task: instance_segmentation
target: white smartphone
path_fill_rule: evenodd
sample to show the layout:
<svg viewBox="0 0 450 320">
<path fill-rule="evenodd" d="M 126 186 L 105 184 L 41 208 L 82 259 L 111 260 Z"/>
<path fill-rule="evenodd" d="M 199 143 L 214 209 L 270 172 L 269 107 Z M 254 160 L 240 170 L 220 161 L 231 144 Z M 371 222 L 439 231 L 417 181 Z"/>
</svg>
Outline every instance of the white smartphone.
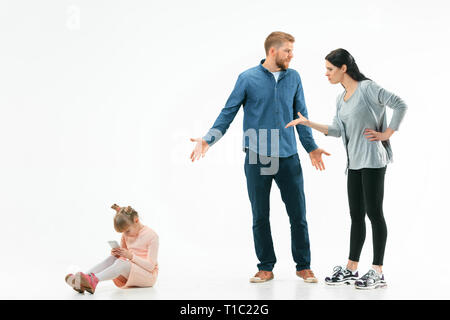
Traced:
<svg viewBox="0 0 450 320">
<path fill-rule="evenodd" d="M 113 248 L 119 248 L 120 246 L 118 242 L 114 240 L 112 241 L 108 241 L 108 242 L 112 249 Z"/>
</svg>

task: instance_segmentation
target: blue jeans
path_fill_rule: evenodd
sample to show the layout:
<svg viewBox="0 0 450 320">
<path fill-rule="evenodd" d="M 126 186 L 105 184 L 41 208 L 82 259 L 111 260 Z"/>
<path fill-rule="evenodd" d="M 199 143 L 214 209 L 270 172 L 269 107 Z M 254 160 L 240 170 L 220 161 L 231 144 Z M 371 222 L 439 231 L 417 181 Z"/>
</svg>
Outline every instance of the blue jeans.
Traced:
<svg viewBox="0 0 450 320">
<path fill-rule="evenodd" d="M 276 258 L 272 240 L 269 217 L 270 205 L 270 193 L 272 182 L 274 179 L 280 190 L 282 199 L 286 207 L 289 218 L 291 229 L 291 245 L 293 258 L 296 263 L 297 272 L 304 269 L 310 269 L 310 247 L 307 222 L 306 217 L 305 198 L 303 188 L 303 181 L 302 170 L 298 154 L 283 158 L 279 158 L 279 166 L 278 171 L 271 175 L 261 175 L 261 168 L 270 166 L 270 164 L 262 164 L 258 155 L 257 163 L 253 164 L 249 164 L 249 154 L 254 151 L 247 150 L 244 168 L 247 180 L 247 185 L 248 193 L 252 208 L 253 220 L 253 232 L 255 249 L 257 257 L 260 262 L 257 266 L 259 270 L 272 271 L 276 262 Z"/>
</svg>

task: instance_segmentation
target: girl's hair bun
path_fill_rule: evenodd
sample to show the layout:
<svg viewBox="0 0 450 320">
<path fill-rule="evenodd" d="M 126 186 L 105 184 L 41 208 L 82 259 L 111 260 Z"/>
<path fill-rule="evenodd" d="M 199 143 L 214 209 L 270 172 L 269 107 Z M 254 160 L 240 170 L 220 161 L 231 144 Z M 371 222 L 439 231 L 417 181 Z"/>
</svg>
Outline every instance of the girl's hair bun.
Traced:
<svg viewBox="0 0 450 320">
<path fill-rule="evenodd" d="M 124 213 L 130 215 L 133 211 L 132 207 L 130 206 L 126 206 L 128 207 L 124 208 Z"/>
<path fill-rule="evenodd" d="M 131 225 L 135 223 L 134 221 L 135 217 L 138 217 L 138 213 L 130 206 L 122 207 L 120 207 L 116 204 L 114 204 L 110 207 L 113 208 L 117 212 L 114 218 L 114 227 L 117 232 L 122 232 Z"/>
</svg>

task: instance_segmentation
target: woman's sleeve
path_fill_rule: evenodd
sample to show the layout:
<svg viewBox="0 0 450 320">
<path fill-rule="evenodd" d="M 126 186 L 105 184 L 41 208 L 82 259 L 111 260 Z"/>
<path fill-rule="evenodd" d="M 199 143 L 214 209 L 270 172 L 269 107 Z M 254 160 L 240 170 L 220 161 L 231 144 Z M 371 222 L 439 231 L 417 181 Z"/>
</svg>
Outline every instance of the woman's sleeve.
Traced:
<svg viewBox="0 0 450 320">
<path fill-rule="evenodd" d="M 367 90 L 367 95 L 371 101 L 373 105 L 382 107 L 387 106 L 393 110 L 393 114 L 390 122 L 388 127 L 398 132 L 398 130 L 402 121 L 407 110 L 407 106 L 405 102 L 401 98 L 394 94 L 381 87 L 373 81 L 370 81 Z"/>
<path fill-rule="evenodd" d="M 130 260 L 134 263 L 145 269 L 151 273 L 157 264 L 157 259 L 159 243 L 159 238 L 157 234 L 156 233 L 152 236 L 148 249 L 148 254 L 146 258 L 142 258 L 137 256 L 138 255 L 133 254 L 133 258 Z"/>
<path fill-rule="evenodd" d="M 336 114 L 331 125 L 328 125 L 328 133 L 324 135 L 328 136 L 339 137 L 341 136 L 341 132 L 340 127 L 338 123 L 337 115 Z M 339 95 L 336 100 L 336 105 L 337 107 L 341 95 Z M 337 110 L 337 108 L 335 109 Z M 335 112 L 337 113 L 337 111 Z"/>
</svg>

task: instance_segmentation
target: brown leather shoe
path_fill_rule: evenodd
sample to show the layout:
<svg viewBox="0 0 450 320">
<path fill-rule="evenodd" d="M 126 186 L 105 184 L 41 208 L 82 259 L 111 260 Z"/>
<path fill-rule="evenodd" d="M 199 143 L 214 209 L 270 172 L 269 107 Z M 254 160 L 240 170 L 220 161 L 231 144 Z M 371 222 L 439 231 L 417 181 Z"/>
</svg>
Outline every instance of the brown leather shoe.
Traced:
<svg viewBox="0 0 450 320">
<path fill-rule="evenodd" d="M 305 270 L 298 271 L 297 270 L 296 275 L 304 279 L 305 282 L 310 283 L 317 283 L 318 281 L 313 272 L 311 269 L 303 269 Z"/>
<path fill-rule="evenodd" d="M 253 283 L 260 283 L 268 281 L 273 279 L 274 277 L 274 276 L 273 272 L 260 270 L 260 271 L 257 272 L 254 277 L 250 278 L 250 282 Z"/>
</svg>

